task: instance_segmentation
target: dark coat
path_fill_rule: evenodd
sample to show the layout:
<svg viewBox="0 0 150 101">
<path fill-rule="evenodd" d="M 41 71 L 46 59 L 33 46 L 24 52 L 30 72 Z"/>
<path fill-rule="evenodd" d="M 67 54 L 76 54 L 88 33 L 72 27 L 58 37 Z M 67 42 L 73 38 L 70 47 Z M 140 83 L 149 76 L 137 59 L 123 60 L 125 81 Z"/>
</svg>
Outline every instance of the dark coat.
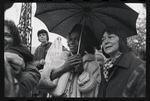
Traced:
<svg viewBox="0 0 150 101">
<path fill-rule="evenodd" d="M 124 97 L 129 97 L 127 98 L 131 97 L 129 98 L 142 97 L 146 97 L 146 64 L 146 63 L 139 66 L 135 69 L 128 82 L 127 86 L 124 91 L 123 96 Z"/>
<path fill-rule="evenodd" d="M 128 52 L 124 54 L 123 54 L 118 58 L 117 59 L 114 64 L 114 70 L 112 71 L 108 80 L 108 82 L 105 81 L 103 73 L 101 73 L 102 75 L 102 79 L 99 90 L 99 97 L 122 97 L 123 92 L 131 75 L 136 68 L 141 64 L 145 62 L 140 59 L 141 58 L 136 58 L 134 54 L 132 52 Z M 103 71 L 102 69 L 101 71 Z"/>
<path fill-rule="evenodd" d="M 50 42 L 47 43 L 43 45 L 42 44 L 37 47 L 34 54 L 34 61 L 38 60 L 39 62 L 41 59 L 45 59 L 47 52 L 52 43 Z"/>
<path fill-rule="evenodd" d="M 43 45 L 42 44 L 37 47 L 34 54 L 34 64 L 36 64 L 38 69 L 41 70 L 39 69 L 43 69 L 43 65 L 38 65 L 38 64 L 41 59 L 45 59 L 47 52 L 50 47 L 52 43 L 50 42 L 47 43 Z"/>
<path fill-rule="evenodd" d="M 28 96 L 30 93 L 38 83 L 40 79 L 41 76 L 38 70 L 34 64 L 32 63 L 33 61 L 33 56 L 27 48 L 28 47 L 26 47 L 22 45 L 14 47 L 11 47 L 5 50 L 5 52 L 9 52 L 17 54 L 21 57 L 22 57 L 25 62 L 25 70 L 23 71 L 20 69 L 22 68 L 14 64 L 10 63 L 9 64 L 11 67 L 13 71 L 14 76 L 13 74 L 13 76 L 18 80 L 19 84 L 19 97 L 21 97 Z"/>
</svg>

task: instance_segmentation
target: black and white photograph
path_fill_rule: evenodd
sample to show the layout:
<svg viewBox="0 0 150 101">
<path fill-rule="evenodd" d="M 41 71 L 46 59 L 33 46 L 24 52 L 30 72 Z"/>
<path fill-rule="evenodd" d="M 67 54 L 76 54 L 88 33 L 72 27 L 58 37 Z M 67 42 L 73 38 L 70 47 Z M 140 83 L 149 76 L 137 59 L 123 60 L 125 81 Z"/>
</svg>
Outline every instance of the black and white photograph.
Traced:
<svg viewBox="0 0 150 101">
<path fill-rule="evenodd" d="M 84 3 L 68 2 L 61 3 L 53 2 L 8 2 L 4 4 L 4 97 L 9 98 L 16 98 L 20 97 L 27 98 L 100 98 L 146 98 L 146 20 L 147 12 L 146 3 L 106 3 L 108 2 L 100 3 L 82 2 Z"/>
</svg>

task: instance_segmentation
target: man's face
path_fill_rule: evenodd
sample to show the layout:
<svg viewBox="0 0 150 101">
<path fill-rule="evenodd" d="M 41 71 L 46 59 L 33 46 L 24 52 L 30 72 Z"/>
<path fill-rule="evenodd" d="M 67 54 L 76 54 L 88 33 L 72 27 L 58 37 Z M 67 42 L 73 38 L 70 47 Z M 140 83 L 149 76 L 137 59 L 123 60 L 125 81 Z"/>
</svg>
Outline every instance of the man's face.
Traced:
<svg viewBox="0 0 150 101">
<path fill-rule="evenodd" d="M 67 41 L 68 42 L 68 46 L 70 50 L 73 54 L 76 54 L 78 49 L 79 39 L 80 35 L 76 32 L 72 32 L 69 37 Z"/>
<path fill-rule="evenodd" d="M 5 48 L 12 45 L 13 43 L 13 37 L 10 30 L 7 26 L 4 26 L 4 48 Z"/>
<path fill-rule="evenodd" d="M 38 37 L 39 41 L 43 43 L 43 42 L 47 42 L 47 37 L 45 33 L 40 33 Z"/>
</svg>

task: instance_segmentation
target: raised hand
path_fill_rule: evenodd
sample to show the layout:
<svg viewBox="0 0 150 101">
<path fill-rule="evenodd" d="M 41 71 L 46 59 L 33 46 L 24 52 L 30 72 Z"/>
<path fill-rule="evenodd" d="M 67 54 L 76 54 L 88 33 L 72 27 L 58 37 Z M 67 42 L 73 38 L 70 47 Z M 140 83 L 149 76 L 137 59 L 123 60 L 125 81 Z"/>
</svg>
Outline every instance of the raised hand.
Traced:
<svg viewBox="0 0 150 101">
<path fill-rule="evenodd" d="M 4 56 L 5 55 L 7 61 L 18 66 L 23 70 L 25 70 L 25 64 L 23 59 L 18 55 L 14 53 L 6 52 L 4 52 Z"/>
</svg>

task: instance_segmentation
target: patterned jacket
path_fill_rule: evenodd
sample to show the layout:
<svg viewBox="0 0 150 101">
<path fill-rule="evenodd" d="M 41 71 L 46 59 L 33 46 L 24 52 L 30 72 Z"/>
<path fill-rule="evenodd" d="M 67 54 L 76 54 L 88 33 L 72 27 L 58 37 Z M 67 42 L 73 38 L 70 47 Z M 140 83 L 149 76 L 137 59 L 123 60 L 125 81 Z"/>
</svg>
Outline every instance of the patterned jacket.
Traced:
<svg viewBox="0 0 150 101">
<path fill-rule="evenodd" d="M 146 97 L 146 64 L 143 64 L 139 66 L 135 69 L 130 78 L 125 89 L 124 88 L 123 97 Z"/>
</svg>

